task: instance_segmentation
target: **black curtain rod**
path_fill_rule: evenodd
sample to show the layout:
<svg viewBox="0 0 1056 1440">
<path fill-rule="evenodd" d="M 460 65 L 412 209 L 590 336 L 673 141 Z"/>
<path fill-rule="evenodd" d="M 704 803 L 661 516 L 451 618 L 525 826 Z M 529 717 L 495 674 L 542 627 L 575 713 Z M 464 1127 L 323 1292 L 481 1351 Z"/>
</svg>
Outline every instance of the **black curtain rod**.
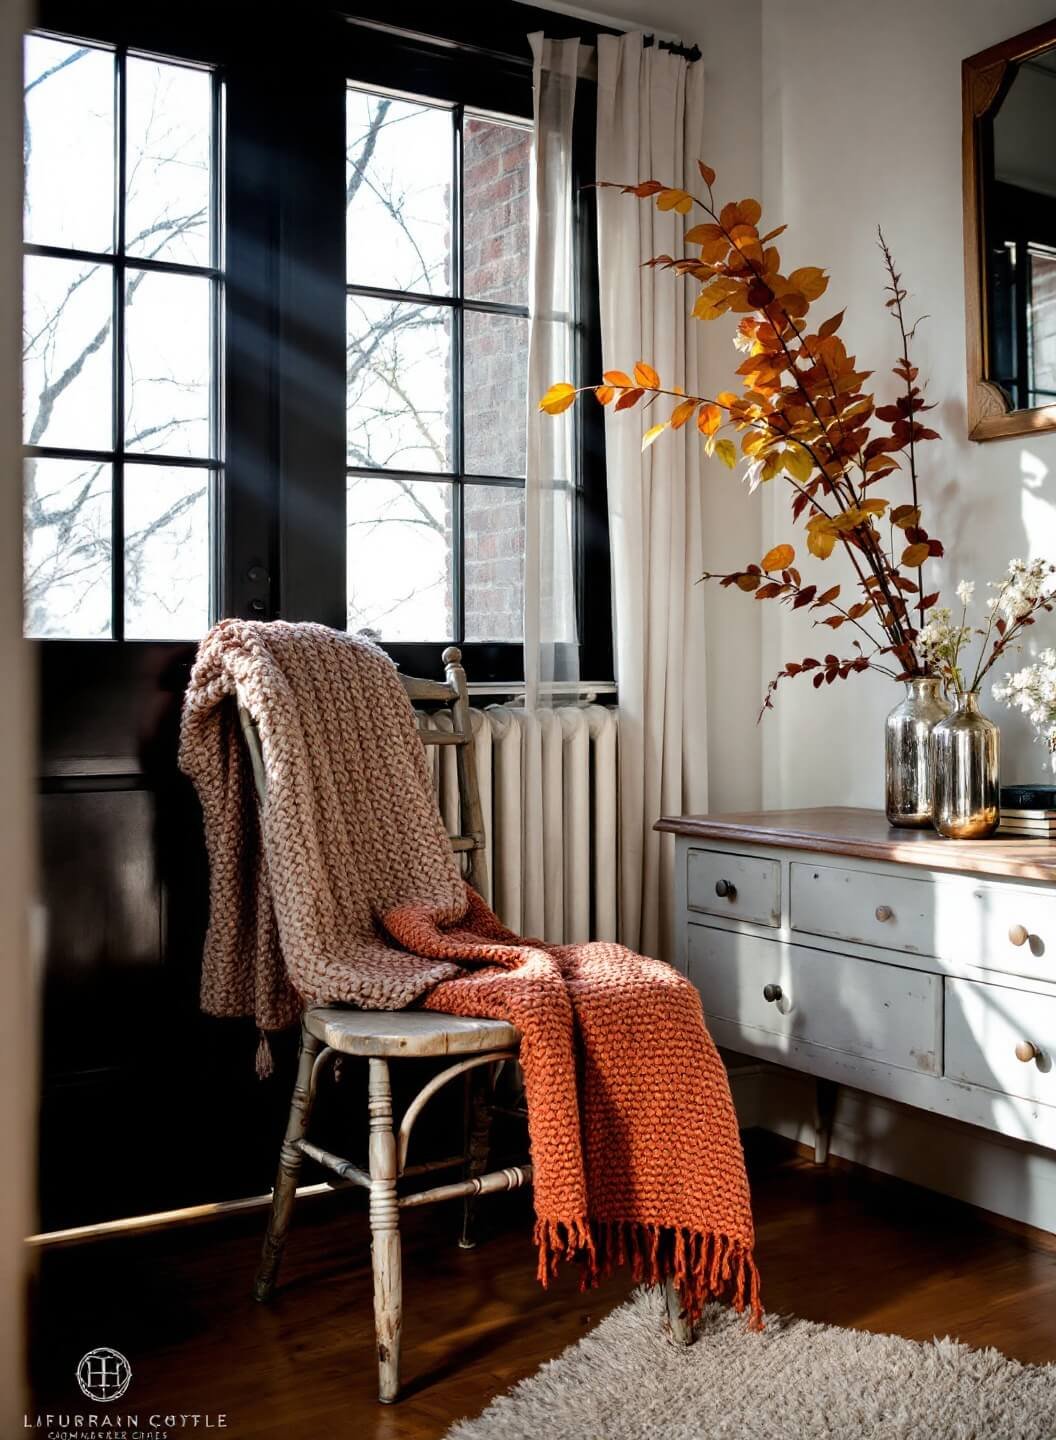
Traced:
<svg viewBox="0 0 1056 1440">
<path fill-rule="evenodd" d="M 437 23 L 435 5 L 424 5 L 418 0 L 385 0 L 379 4 L 367 0 L 353 8 L 339 4 L 338 13 L 349 23 L 390 35 L 411 44 L 439 45 L 521 65 L 531 65 L 527 42 L 528 29 L 540 29 L 556 38 L 570 38 L 578 34 L 584 43 L 595 44 L 599 35 L 624 33 L 604 23 L 590 21 L 558 11 L 544 11 L 521 3 L 495 7 L 485 19 L 459 20 Z M 658 40 L 651 33 L 643 36 L 643 46 L 660 48 L 694 63 L 701 58 L 701 50 L 695 45 L 688 47 L 674 41 Z"/>
<path fill-rule="evenodd" d="M 688 47 L 678 42 L 661 40 L 656 42 L 654 36 L 648 35 L 643 38 L 643 47 L 648 48 L 655 44 L 656 48 L 664 50 L 681 57 L 690 62 L 696 62 L 702 58 L 702 53 L 696 44 Z"/>
</svg>

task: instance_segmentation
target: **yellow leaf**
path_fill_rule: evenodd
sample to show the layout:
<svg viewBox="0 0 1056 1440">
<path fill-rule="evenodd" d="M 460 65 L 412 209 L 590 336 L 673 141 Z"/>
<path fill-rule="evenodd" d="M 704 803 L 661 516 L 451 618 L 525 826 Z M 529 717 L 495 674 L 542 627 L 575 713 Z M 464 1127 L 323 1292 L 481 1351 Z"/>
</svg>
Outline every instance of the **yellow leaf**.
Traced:
<svg viewBox="0 0 1056 1440">
<path fill-rule="evenodd" d="M 705 321 L 717 319 L 729 309 L 729 301 L 726 297 L 717 298 L 708 291 L 702 291 L 698 296 L 692 308 L 692 317 Z"/>
<path fill-rule="evenodd" d="M 691 399 L 683 401 L 675 407 L 670 418 L 670 424 L 673 429 L 679 429 L 691 418 L 695 410 L 697 402 Z"/>
<path fill-rule="evenodd" d="M 819 559 L 826 559 L 831 555 L 836 543 L 836 536 L 831 530 L 818 528 L 808 528 L 808 537 L 807 542 L 809 552 Z"/>
<path fill-rule="evenodd" d="M 908 568 L 916 568 L 920 566 L 928 559 L 930 552 L 928 544 L 924 542 L 909 545 L 904 551 L 901 557 L 901 565 Z"/>
<path fill-rule="evenodd" d="M 603 372 L 603 378 L 606 384 L 623 388 L 631 388 L 633 384 L 632 380 L 626 373 L 619 370 L 607 370 Z"/>
<path fill-rule="evenodd" d="M 737 453 L 733 442 L 728 439 L 724 438 L 715 442 L 714 451 L 731 470 L 735 465 L 737 460 Z"/>
<path fill-rule="evenodd" d="M 548 414 L 557 415 L 568 409 L 574 402 L 576 395 L 575 387 L 567 382 L 558 382 L 551 386 L 539 402 L 538 408 Z"/>
<path fill-rule="evenodd" d="M 799 446 L 794 446 L 785 450 L 783 455 L 784 467 L 797 481 L 804 483 L 809 479 L 814 467 L 814 463 L 809 453 Z"/>
<path fill-rule="evenodd" d="M 664 189 L 658 195 L 656 200 L 657 208 L 662 211 L 669 211 L 673 210 L 680 214 L 685 214 L 691 209 L 694 202 L 692 198 L 686 191 L 679 189 Z"/>
<path fill-rule="evenodd" d="M 645 388 L 656 389 L 660 387 L 660 378 L 655 369 L 642 359 L 634 365 L 634 374 L 637 384 Z"/>
<path fill-rule="evenodd" d="M 784 543 L 774 547 L 766 554 L 761 562 L 762 571 L 769 573 L 773 571 L 786 569 L 793 564 L 795 557 L 795 551 L 791 545 Z"/>
<path fill-rule="evenodd" d="M 864 499 L 861 503 L 860 509 L 867 514 L 879 516 L 884 514 L 888 507 L 889 502 L 885 499 L 877 497 Z"/>
<path fill-rule="evenodd" d="M 643 436 L 641 448 L 643 452 L 662 434 L 667 427 L 667 422 L 660 422 L 647 430 Z"/>
</svg>

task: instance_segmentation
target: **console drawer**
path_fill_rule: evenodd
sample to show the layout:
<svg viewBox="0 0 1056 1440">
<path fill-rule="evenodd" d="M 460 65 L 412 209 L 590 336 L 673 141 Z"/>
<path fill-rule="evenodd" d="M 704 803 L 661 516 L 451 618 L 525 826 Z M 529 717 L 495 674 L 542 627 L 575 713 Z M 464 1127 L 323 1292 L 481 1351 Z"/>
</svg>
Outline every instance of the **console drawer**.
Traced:
<svg viewBox="0 0 1056 1440">
<path fill-rule="evenodd" d="M 687 857 L 687 901 L 689 909 L 774 927 L 779 926 L 781 921 L 780 862 L 765 857 L 690 848 Z"/>
<path fill-rule="evenodd" d="M 1056 1105 L 1056 1068 L 1052 1065 L 1056 1047 L 1056 998 L 987 983 L 947 978 L 946 983 L 944 1075 L 948 1078 L 1050 1105 Z M 1037 1050 L 1037 1056 L 1023 1061 L 1016 1056 L 1016 1046 L 1029 1043 Z"/>
<path fill-rule="evenodd" d="M 792 929 L 908 952 L 929 955 L 938 955 L 935 912 L 935 884 L 929 880 L 919 880 L 898 875 L 795 862 L 790 865 L 790 921 Z"/>
<path fill-rule="evenodd" d="M 790 864 L 789 908 L 791 929 L 909 953 L 942 957 L 958 965 L 973 965 L 1010 974 L 1056 980 L 1056 893 L 1024 885 L 974 881 L 955 876 L 920 879 L 892 872 L 878 872 L 796 861 Z"/>
<path fill-rule="evenodd" d="M 775 1059 L 796 1040 L 900 1067 L 936 1075 L 940 1073 L 942 1008 L 942 977 L 880 962 L 829 953 L 748 934 L 691 924 L 688 942 L 688 975 L 700 992 L 705 1013 L 772 1036 Z M 768 1001 L 764 990 L 780 986 L 780 997 Z"/>
</svg>

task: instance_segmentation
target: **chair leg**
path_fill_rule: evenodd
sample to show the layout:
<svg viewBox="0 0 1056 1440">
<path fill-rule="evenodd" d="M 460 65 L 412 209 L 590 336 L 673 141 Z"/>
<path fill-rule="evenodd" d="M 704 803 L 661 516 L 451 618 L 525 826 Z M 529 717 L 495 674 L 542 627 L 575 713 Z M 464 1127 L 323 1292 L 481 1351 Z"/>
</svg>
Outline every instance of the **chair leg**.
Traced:
<svg viewBox="0 0 1056 1440">
<path fill-rule="evenodd" d="M 465 1179 L 475 1178 L 485 1172 L 489 1156 L 491 1127 L 493 1114 L 494 1073 L 493 1066 L 482 1067 L 483 1072 L 476 1070 L 467 1071 L 466 1078 L 465 1149 Z M 462 1233 L 458 1244 L 461 1249 L 474 1249 L 476 1244 L 474 1221 L 477 1201 L 475 1197 L 465 1196 L 463 1203 Z"/>
<path fill-rule="evenodd" d="M 273 1291 L 288 1232 L 295 1200 L 297 1184 L 303 1158 L 295 1143 L 304 1138 L 312 1105 L 311 1079 L 314 1062 L 321 1043 L 302 1026 L 297 1074 L 284 1140 L 281 1148 L 269 1222 L 254 1285 L 254 1298 L 261 1302 L 268 1300 Z"/>
<path fill-rule="evenodd" d="M 371 1182 L 369 1208 L 379 1386 L 379 1401 L 391 1404 L 398 1396 L 400 1380 L 400 1353 L 402 1318 L 401 1244 L 396 1186 L 397 1172 L 397 1152 L 393 1124 L 391 1085 L 388 1063 L 385 1059 L 371 1058 L 369 1062 L 369 1116 L 370 1120 L 369 1165 Z"/>
<path fill-rule="evenodd" d="M 674 1281 L 669 1278 L 665 1283 L 665 1292 L 667 1313 L 673 1339 L 681 1346 L 687 1346 L 693 1343 L 693 1329 L 683 1311 Z"/>
</svg>

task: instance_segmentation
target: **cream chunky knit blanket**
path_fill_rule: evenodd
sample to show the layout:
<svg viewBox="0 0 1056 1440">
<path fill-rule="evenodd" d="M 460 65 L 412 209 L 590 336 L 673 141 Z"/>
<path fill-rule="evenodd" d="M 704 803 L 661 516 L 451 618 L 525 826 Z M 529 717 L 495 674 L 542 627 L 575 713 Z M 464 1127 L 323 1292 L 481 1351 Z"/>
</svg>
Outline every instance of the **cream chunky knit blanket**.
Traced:
<svg viewBox="0 0 1056 1440">
<path fill-rule="evenodd" d="M 579 1259 L 589 1281 L 626 1262 L 636 1277 L 654 1282 L 671 1275 L 691 1317 L 713 1296 L 727 1296 L 760 1320 L 748 1186 L 725 1071 L 705 1027 L 696 990 L 670 967 L 608 943 L 556 947 L 514 936 L 463 881 L 443 827 L 409 701 L 390 659 L 362 640 L 317 625 L 228 621 L 217 625 L 200 646 L 184 705 L 179 761 L 201 797 L 210 862 L 210 918 L 203 963 L 202 1006 L 213 1015 L 254 1015 L 265 1032 L 296 1021 L 303 1004 L 346 1002 L 365 1008 L 399 1008 L 415 1002 L 440 1012 L 507 1019 L 519 1029 L 529 1118 L 540 1279 L 544 1282 L 562 1257 Z M 268 792 L 259 820 L 235 699 L 258 723 Z"/>
</svg>

